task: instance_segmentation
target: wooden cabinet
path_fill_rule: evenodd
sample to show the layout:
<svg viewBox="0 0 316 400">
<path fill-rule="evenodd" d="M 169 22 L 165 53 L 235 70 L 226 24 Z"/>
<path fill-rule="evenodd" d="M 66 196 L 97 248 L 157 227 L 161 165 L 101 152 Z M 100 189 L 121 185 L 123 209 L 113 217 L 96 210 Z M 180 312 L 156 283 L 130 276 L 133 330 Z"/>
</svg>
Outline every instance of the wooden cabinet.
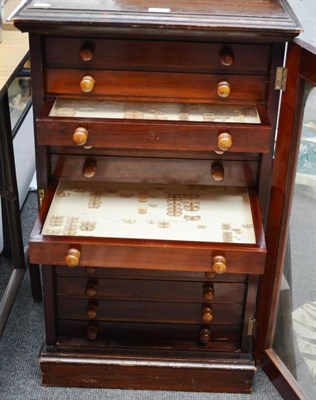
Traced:
<svg viewBox="0 0 316 400">
<path fill-rule="evenodd" d="M 136 388 L 207 391 L 250 392 L 256 367 L 252 351 L 255 332 L 256 306 L 259 278 L 265 273 L 266 239 L 270 228 L 266 226 L 277 117 L 280 90 L 275 90 L 284 76 L 282 65 L 285 42 L 300 33 L 300 27 L 285 1 L 252 1 L 245 10 L 243 1 L 177 1 L 159 2 L 159 7 L 149 7 L 144 1 L 101 2 L 64 2 L 53 0 L 46 4 L 31 0 L 15 15 L 15 23 L 20 29 L 29 31 L 32 60 L 40 213 L 30 241 L 30 261 L 43 266 L 46 332 L 46 347 L 40 358 L 43 383 L 47 385 Z"/>
</svg>

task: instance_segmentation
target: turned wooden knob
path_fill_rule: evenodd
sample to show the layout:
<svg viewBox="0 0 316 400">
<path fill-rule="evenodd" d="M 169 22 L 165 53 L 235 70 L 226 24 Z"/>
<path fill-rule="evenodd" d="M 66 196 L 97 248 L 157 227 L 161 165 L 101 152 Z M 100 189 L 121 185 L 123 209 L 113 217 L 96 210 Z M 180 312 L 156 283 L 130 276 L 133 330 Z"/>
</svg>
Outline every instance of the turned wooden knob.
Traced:
<svg viewBox="0 0 316 400">
<path fill-rule="evenodd" d="M 87 129 L 83 127 L 78 127 L 74 132 L 72 138 L 75 144 L 79 146 L 81 146 L 85 145 L 88 139 L 88 136 L 89 134 Z"/>
<path fill-rule="evenodd" d="M 94 44 L 91 42 L 87 42 L 85 43 L 84 43 L 80 50 L 80 56 L 81 60 L 86 61 L 86 62 L 91 61 L 94 55 Z"/>
<path fill-rule="evenodd" d="M 204 323 L 210 323 L 213 319 L 213 312 L 211 307 L 204 307 L 202 311 L 202 319 Z"/>
<path fill-rule="evenodd" d="M 85 76 L 81 79 L 80 86 L 81 90 L 85 93 L 89 93 L 89 92 L 93 91 L 96 82 L 95 80 L 92 76 L 88 75 L 86 76 Z"/>
<path fill-rule="evenodd" d="M 208 285 L 204 287 L 203 292 L 203 297 L 205 302 L 209 302 L 214 300 L 215 294 L 214 288 L 213 285 Z"/>
<path fill-rule="evenodd" d="M 203 328 L 205 329 L 201 329 L 200 334 L 200 340 L 204 345 L 208 344 L 211 338 L 211 331 L 209 329 Z"/>
<path fill-rule="evenodd" d="M 229 82 L 225 81 L 222 81 L 218 83 L 217 88 L 217 95 L 222 98 L 228 98 L 230 94 L 231 90 Z"/>
<path fill-rule="evenodd" d="M 222 274 L 226 272 L 226 258 L 222 256 L 215 256 L 213 259 L 213 263 L 212 268 L 214 273 L 215 272 L 218 274 Z"/>
<path fill-rule="evenodd" d="M 87 178 L 91 178 L 95 175 L 96 171 L 96 160 L 94 159 L 87 159 L 84 164 L 83 167 L 82 172 L 83 176 Z"/>
<path fill-rule="evenodd" d="M 233 140 L 231 134 L 230 134 L 227 132 L 222 132 L 224 133 L 220 133 L 217 138 L 217 144 L 218 148 L 222 151 L 226 151 L 230 149 L 231 148 L 233 144 Z"/>
<path fill-rule="evenodd" d="M 78 266 L 80 259 L 81 254 L 79 250 L 71 248 L 67 250 L 65 258 L 65 263 L 67 266 L 72 268 Z"/>
<path fill-rule="evenodd" d="M 231 48 L 227 46 L 225 46 L 221 49 L 220 56 L 220 61 L 222 65 L 227 67 L 232 65 L 234 62 L 234 57 L 233 52 Z"/>
<path fill-rule="evenodd" d="M 85 292 L 88 297 L 92 297 L 96 296 L 97 292 L 97 281 L 89 281 L 87 284 Z"/>
<path fill-rule="evenodd" d="M 224 169 L 222 163 L 218 162 L 213 162 L 211 168 L 211 175 L 213 180 L 217 182 L 223 181 L 224 179 L 225 174 L 224 173 Z"/>
<path fill-rule="evenodd" d="M 94 275 L 96 272 L 96 268 L 94 267 L 85 267 L 85 272 L 89 275 Z"/>
<path fill-rule="evenodd" d="M 97 302 L 93 301 L 89 301 L 87 308 L 87 310 L 86 314 L 89 319 L 95 319 L 97 315 L 97 312 L 98 306 Z"/>
<path fill-rule="evenodd" d="M 95 340 L 96 340 L 98 334 L 98 330 L 97 326 L 91 325 L 88 327 L 87 334 L 87 338 L 92 341 Z"/>
</svg>

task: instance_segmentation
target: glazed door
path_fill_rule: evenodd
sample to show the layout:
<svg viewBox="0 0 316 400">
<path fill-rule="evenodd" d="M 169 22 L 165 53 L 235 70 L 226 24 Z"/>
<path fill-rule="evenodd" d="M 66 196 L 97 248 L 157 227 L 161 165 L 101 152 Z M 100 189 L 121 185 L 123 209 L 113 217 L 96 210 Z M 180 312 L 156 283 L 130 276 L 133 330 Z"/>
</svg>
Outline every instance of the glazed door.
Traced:
<svg viewBox="0 0 316 400">
<path fill-rule="evenodd" d="M 316 315 L 315 290 L 316 277 L 315 266 L 315 247 L 316 231 L 315 227 L 316 209 L 315 203 L 316 189 L 316 122 L 315 99 L 316 67 L 316 48 L 298 40 L 288 46 L 287 64 L 288 72 L 286 89 L 283 93 L 278 134 L 275 151 L 266 235 L 267 249 L 267 258 L 265 272 L 260 285 L 258 315 L 258 325 L 256 345 L 256 355 L 267 374 L 282 396 L 288 400 L 295 399 L 313 399 L 315 394 L 316 365 L 315 354 L 315 319 Z"/>
</svg>

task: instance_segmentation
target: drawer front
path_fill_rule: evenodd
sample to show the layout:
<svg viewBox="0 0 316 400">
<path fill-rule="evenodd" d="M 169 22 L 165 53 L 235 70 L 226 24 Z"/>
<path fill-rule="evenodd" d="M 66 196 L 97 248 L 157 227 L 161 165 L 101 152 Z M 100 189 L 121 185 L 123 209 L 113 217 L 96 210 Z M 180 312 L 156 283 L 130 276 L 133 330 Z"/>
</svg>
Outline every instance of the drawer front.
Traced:
<svg viewBox="0 0 316 400">
<path fill-rule="evenodd" d="M 208 185 L 245 186 L 250 187 L 256 185 L 258 163 L 255 161 L 201 160 L 165 159 L 136 158 L 79 156 L 63 155 L 51 155 L 51 174 L 57 180 L 63 179 L 68 180 L 81 180 L 88 179 L 92 181 L 123 182 L 128 182 L 133 183 L 142 182 L 162 184 L 185 184 Z"/>
<path fill-rule="evenodd" d="M 144 347 L 156 347 L 177 348 L 189 350 L 202 350 L 235 351 L 240 349 L 241 345 L 241 327 L 238 325 L 215 325 L 209 326 L 189 324 L 155 324 L 145 323 L 92 321 L 58 320 L 57 324 L 59 336 L 58 341 L 60 345 L 103 347 L 107 346 Z M 206 328 L 209 333 L 209 340 L 201 341 L 201 337 L 205 332 Z"/>
<path fill-rule="evenodd" d="M 110 69 L 139 70 L 144 69 L 148 70 L 163 71 L 169 70 L 185 72 L 206 72 L 267 74 L 269 68 L 270 46 L 262 45 L 219 44 L 199 43 L 172 41 L 115 40 L 72 38 L 45 38 L 45 67 L 92 69 Z"/>
<path fill-rule="evenodd" d="M 125 280 L 129 279 L 146 280 L 182 281 L 199 282 L 205 283 L 210 282 L 228 282 L 247 283 L 247 275 L 237 274 L 225 274 L 219 275 L 212 273 L 188 272 L 151 270 L 114 268 L 79 267 L 75 268 L 61 267 L 57 266 L 55 270 L 58 277 L 86 277 L 110 279 L 123 279 Z"/>
<path fill-rule="evenodd" d="M 59 319 L 78 320 L 82 320 L 89 319 L 89 312 L 92 307 L 96 308 L 93 319 L 100 321 L 112 321 L 141 322 L 195 324 L 201 323 L 238 325 L 242 325 L 243 306 L 240 304 L 219 304 L 215 303 L 210 306 L 209 304 L 183 303 L 153 302 L 101 300 L 63 298 L 58 296 L 57 301 L 57 315 Z"/>
<path fill-rule="evenodd" d="M 39 235 L 31 237 L 30 244 L 30 261 L 34 263 L 52 265 L 65 265 L 65 258 L 71 248 L 79 249 L 80 257 L 78 266 L 102 267 L 106 266 L 120 268 L 133 268 L 201 272 L 212 272 L 215 257 L 222 256 L 226 259 L 226 273 L 254 274 L 262 274 L 264 270 L 265 256 L 265 249 L 255 246 L 241 246 L 208 244 L 209 245 L 193 244 L 186 245 L 178 242 L 168 244 L 150 241 L 110 240 L 95 238 L 54 237 L 52 241 Z"/>
<path fill-rule="evenodd" d="M 135 99 L 168 100 L 180 99 L 191 101 L 219 101 L 260 102 L 265 101 L 267 81 L 266 76 L 236 75 L 220 75 L 185 73 L 169 73 L 126 71 L 100 71 L 96 70 L 88 71 L 61 69 L 46 69 L 46 93 L 57 95 L 77 95 L 89 97 L 96 95 L 110 97 Z M 230 88 L 228 97 L 223 99 L 218 93 L 221 82 L 227 82 Z M 83 92 L 82 86 L 86 86 Z"/>
<path fill-rule="evenodd" d="M 198 302 L 243 303 L 245 295 L 245 285 L 236 283 L 213 283 L 164 281 L 112 279 L 79 278 L 58 277 L 57 282 L 57 294 L 62 297 L 83 298 L 88 297 L 92 299 L 120 300 L 129 301 L 139 300 L 152 301 L 189 302 Z"/>
<path fill-rule="evenodd" d="M 222 133 L 230 133 L 232 146 L 226 152 L 268 153 L 270 148 L 271 134 L 271 127 L 266 125 L 240 124 L 229 125 L 225 124 L 168 122 L 138 121 L 130 120 L 122 121 L 116 120 L 63 118 L 41 117 L 36 120 L 38 145 L 61 146 L 76 146 L 79 150 L 83 145 L 76 145 L 74 135 L 78 128 L 84 128 L 87 132 L 87 139 L 84 144 L 85 148 L 93 148 L 122 149 L 196 151 L 220 151 L 220 141 Z"/>
</svg>

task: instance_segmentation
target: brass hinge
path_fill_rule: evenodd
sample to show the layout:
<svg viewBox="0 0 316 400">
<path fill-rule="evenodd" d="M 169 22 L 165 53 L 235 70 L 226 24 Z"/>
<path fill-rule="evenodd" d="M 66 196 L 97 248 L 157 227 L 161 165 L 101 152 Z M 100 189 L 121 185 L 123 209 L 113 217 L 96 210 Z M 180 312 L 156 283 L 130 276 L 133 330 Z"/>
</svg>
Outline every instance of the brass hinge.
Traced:
<svg viewBox="0 0 316 400">
<path fill-rule="evenodd" d="M 39 203 L 41 209 L 43 202 L 45 195 L 45 190 L 43 189 L 39 189 L 38 191 Z"/>
<path fill-rule="evenodd" d="M 251 318 L 250 320 L 249 318 L 247 333 L 248 336 L 256 336 L 256 330 L 257 326 L 256 319 L 252 318 L 254 319 Z"/>
<path fill-rule="evenodd" d="M 287 77 L 288 69 L 284 67 L 277 67 L 276 74 L 275 86 L 275 90 L 280 90 L 285 91 L 286 87 Z"/>
</svg>

